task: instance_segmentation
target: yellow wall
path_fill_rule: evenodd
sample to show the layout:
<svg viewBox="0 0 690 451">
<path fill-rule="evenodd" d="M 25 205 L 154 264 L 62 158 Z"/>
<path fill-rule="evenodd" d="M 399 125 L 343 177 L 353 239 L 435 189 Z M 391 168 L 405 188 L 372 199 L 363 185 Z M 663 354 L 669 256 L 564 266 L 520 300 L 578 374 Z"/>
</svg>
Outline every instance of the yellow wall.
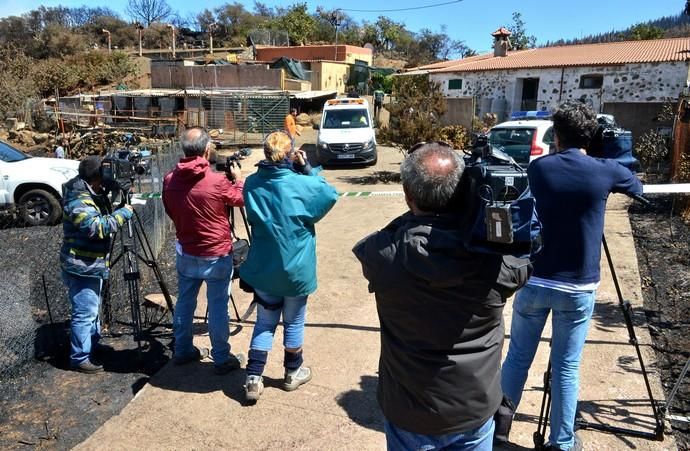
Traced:
<svg viewBox="0 0 690 451">
<path fill-rule="evenodd" d="M 373 66 L 373 54 L 367 54 L 353 53 L 347 52 L 345 60 L 346 62 L 351 64 L 355 64 L 357 60 L 362 61 L 366 61 L 369 66 Z"/>
<path fill-rule="evenodd" d="M 312 90 L 335 90 L 340 94 L 345 93 L 347 89 L 345 85 L 349 76 L 349 64 L 330 62 L 315 62 L 311 64 L 312 76 Z"/>
</svg>

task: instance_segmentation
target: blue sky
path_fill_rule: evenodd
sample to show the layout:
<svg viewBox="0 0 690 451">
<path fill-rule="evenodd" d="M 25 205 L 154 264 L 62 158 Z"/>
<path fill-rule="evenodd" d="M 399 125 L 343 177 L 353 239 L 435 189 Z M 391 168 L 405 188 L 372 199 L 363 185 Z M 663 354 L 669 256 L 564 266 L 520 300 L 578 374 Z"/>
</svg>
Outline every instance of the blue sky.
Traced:
<svg viewBox="0 0 690 451">
<path fill-rule="evenodd" d="M 491 40 L 490 33 L 499 27 L 512 23 L 511 15 L 515 11 L 521 12 L 529 34 L 535 35 L 540 43 L 561 38 L 574 38 L 589 34 L 621 29 L 636 23 L 678 13 L 683 9 L 685 2 L 681 0 L 554 0 L 549 1 L 531 0 L 464 0 L 457 3 L 420 10 L 393 12 L 347 12 L 356 19 L 374 21 L 380 15 L 385 15 L 396 21 L 405 23 L 408 28 L 414 31 L 427 27 L 437 32 L 444 23 L 452 39 L 464 40 L 471 48 L 481 51 L 489 49 Z M 42 4 L 46 6 L 79 6 L 83 4 L 107 6 L 124 16 L 126 0 L 93 1 L 74 0 L 0 0 L 0 12 L 2 16 L 17 15 L 37 7 Z M 329 9 L 338 7 L 354 9 L 379 10 L 422 6 L 451 1 L 447 0 L 350 0 L 346 2 L 329 0 L 306 1 L 311 12 L 319 6 Z M 184 17 L 193 15 L 205 8 L 214 8 L 227 2 L 222 0 L 213 0 L 205 2 L 190 2 L 186 0 L 168 0 L 169 4 Z M 285 0 L 275 1 L 265 0 L 268 6 L 289 6 L 303 0 Z M 254 1 L 238 0 L 252 10 Z"/>
</svg>

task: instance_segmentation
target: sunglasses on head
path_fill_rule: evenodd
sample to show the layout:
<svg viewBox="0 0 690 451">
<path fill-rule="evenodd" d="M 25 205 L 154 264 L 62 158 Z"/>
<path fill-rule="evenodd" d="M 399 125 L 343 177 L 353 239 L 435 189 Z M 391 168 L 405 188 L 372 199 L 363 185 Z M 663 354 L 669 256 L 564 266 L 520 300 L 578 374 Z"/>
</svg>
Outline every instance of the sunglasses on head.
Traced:
<svg viewBox="0 0 690 451">
<path fill-rule="evenodd" d="M 424 146 L 429 145 L 436 145 L 453 149 L 452 145 L 444 141 L 436 140 L 438 141 L 429 141 L 419 142 L 415 144 L 408 150 L 408 154 L 410 154 Z"/>
</svg>

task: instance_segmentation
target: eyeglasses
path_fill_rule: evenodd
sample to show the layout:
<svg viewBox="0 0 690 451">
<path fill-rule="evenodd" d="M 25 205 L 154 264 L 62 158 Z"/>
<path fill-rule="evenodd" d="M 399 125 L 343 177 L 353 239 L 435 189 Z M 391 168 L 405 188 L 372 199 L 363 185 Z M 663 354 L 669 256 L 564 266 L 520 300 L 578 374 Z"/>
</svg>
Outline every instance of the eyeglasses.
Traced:
<svg viewBox="0 0 690 451">
<path fill-rule="evenodd" d="M 415 144 L 408 150 L 407 155 L 411 154 L 415 151 L 427 145 L 436 145 L 453 149 L 452 145 L 444 141 L 436 140 L 438 141 L 419 142 Z"/>
</svg>

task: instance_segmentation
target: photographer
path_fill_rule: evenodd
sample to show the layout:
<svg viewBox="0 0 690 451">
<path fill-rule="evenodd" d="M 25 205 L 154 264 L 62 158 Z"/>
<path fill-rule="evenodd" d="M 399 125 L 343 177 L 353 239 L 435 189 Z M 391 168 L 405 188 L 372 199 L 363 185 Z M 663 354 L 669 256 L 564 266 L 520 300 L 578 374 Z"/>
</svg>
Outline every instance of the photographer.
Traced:
<svg viewBox="0 0 690 451">
<path fill-rule="evenodd" d="M 567 102 L 560 106 L 553 116 L 557 152 L 535 160 L 528 168 L 529 185 L 536 200 L 537 211 L 543 226 L 543 250 L 535 256 L 534 273 L 525 287 L 518 292 L 514 301 L 509 350 L 502 370 L 502 387 L 507 397 L 517 406 L 548 315 L 552 312 L 552 334 L 551 353 L 552 377 L 551 393 L 552 399 L 550 436 L 547 450 L 582 450 L 582 443 L 574 432 L 579 383 L 579 365 L 600 280 L 600 260 L 606 202 L 610 193 L 642 194 L 642 185 L 632 172 L 614 160 L 591 158 L 584 151 L 589 145 L 597 125 L 595 112 L 581 102 Z"/>
<path fill-rule="evenodd" d="M 100 337 L 99 311 L 103 281 L 109 277 L 107 257 L 110 248 L 111 234 L 123 226 L 133 213 L 132 207 L 127 205 L 112 212 L 112 207 L 103 190 L 101 174 L 101 157 L 89 156 L 79 163 L 78 176 L 63 184 L 63 227 L 64 239 L 60 254 L 63 281 L 67 287 L 71 305 L 71 337 L 70 366 L 76 371 L 87 373 L 94 373 L 102 371 L 104 367 L 94 361 L 95 355 L 105 347 L 98 344 Z"/>
<path fill-rule="evenodd" d="M 243 356 L 230 354 L 229 336 L 228 295 L 233 269 L 232 240 L 227 207 L 237 207 L 245 205 L 242 196 L 243 184 L 239 179 L 241 174 L 239 168 L 230 166 L 227 174 L 211 172 L 208 160 L 212 145 L 209 135 L 203 128 L 193 126 L 180 134 L 180 143 L 184 156 L 173 171 L 164 176 L 163 201 L 166 212 L 175 224 L 177 241 L 176 246 L 176 262 L 178 277 L 178 299 L 175 307 L 173 323 L 175 340 L 174 363 L 179 365 L 198 360 L 206 356 L 207 350 L 193 347 L 193 318 L 197 303 L 197 298 L 202 282 L 207 282 L 208 326 L 212 349 L 211 353 L 216 374 L 225 374 L 240 367 Z"/>
<path fill-rule="evenodd" d="M 290 136 L 282 132 L 274 132 L 267 137 L 264 145 L 265 159 L 259 163 L 257 172 L 247 179 L 244 192 L 248 219 L 252 229 L 253 242 L 247 259 L 241 267 L 241 278 L 254 288 L 257 304 L 257 318 L 251 341 L 246 372 L 245 396 L 248 401 L 258 401 L 264 387 L 262 376 L 272 344 L 275 331 L 282 315 L 284 327 L 284 369 L 283 389 L 291 392 L 312 379 L 311 369 L 303 364 L 304 323 L 308 296 L 317 289 L 315 224 L 325 216 L 336 203 L 338 192 L 310 167 L 302 150 L 293 151 Z"/>
<path fill-rule="evenodd" d="M 470 253 L 464 247 L 464 237 L 454 202 L 464 167 L 463 159 L 448 146 L 441 143 L 427 143 L 415 150 L 401 164 L 401 177 L 406 201 L 410 211 L 397 218 L 382 230 L 367 237 L 355 245 L 353 252 L 361 262 L 364 276 L 369 282 L 369 291 L 375 294 L 381 329 L 381 350 L 379 364 L 378 401 L 385 417 L 385 432 L 389 450 L 418 449 L 456 449 L 492 450 L 494 415 L 501 403 L 500 364 L 503 335 L 502 311 L 507 298 L 528 279 L 530 268 L 528 260 L 493 254 Z"/>
</svg>

